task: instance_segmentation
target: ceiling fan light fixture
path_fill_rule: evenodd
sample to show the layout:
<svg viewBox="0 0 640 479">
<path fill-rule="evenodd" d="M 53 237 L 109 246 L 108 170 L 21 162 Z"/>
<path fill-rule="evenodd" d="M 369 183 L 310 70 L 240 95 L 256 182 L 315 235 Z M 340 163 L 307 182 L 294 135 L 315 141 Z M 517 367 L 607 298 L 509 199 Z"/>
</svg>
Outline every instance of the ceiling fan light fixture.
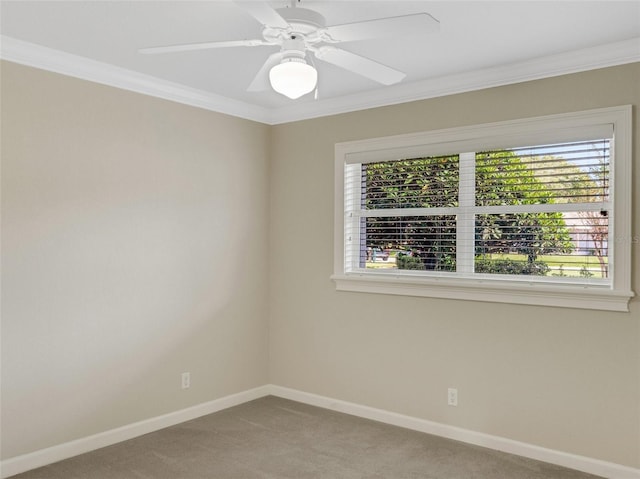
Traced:
<svg viewBox="0 0 640 479">
<path fill-rule="evenodd" d="M 270 69 L 269 76 L 270 82 L 273 89 L 277 92 L 291 99 L 296 99 L 310 92 L 316 87 L 317 81 L 317 72 L 315 68 L 307 63 L 303 58 L 286 58 L 279 64 Z"/>
</svg>

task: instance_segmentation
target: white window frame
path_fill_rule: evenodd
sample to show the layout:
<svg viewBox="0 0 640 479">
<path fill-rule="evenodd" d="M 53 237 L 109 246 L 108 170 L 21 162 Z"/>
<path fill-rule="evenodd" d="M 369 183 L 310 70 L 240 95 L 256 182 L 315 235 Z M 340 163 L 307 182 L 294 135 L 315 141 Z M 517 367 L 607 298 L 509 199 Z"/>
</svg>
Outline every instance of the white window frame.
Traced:
<svg viewBox="0 0 640 479">
<path fill-rule="evenodd" d="M 635 293 L 631 290 L 632 198 L 632 106 L 626 105 L 616 107 L 430 131 L 410 134 L 337 143 L 335 149 L 334 272 L 332 276 L 337 290 L 346 291 L 511 303 L 615 311 L 628 311 L 628 303 Z M 345 222 L 350 220 L 345 217 L 345 166 L 349 164 L 453 154 L 513 147 L 519 145 L 547 144 L 580 140 L 586 134 L 607 127 L 612 128 L 610 182 L 612 213 L 609 218 L 609 262 L 613 265 L 610 284 L 591 284 L 550 281 L 525 277 L 493 278 L 486 275 L 446 276 L 436 274 L 393 271 L 379 272 L 362 270 L 351 272 L 345 267 Z"/>
</svg>

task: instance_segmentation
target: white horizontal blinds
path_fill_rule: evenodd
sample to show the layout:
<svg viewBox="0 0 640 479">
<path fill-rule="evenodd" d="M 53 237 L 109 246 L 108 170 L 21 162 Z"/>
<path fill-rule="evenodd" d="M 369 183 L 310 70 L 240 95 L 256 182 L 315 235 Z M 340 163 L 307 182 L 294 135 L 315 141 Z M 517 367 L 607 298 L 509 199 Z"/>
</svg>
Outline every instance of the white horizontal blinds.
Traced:
<svg viewBox="0 0 640 479">
<path fill-rule="evenodd" d="M 586 142 L 606 138 L 613 138 L 613 125 L 608 123 L 598 124 L 586 124 L 582 126 L 567 128 L 553 122 L 534 128 L 526 122 L 522 126 L 515 122 L 510 128 L 500 127 L 498 132 L 490 123 L 482 128 L 474 127 L 469 132 L 452 132 L 445 130 L 407 136 L 402 142 L 404 146 L 396 146 L 400 140 L 394 138 L 368 142 L 366 147 L 356 147 L 354 151 L 347 151 L 344 155 L 345 164 L 362 164 L 396 160 L 408 158 L 442 157 L 448 155 L 456 155 L 463 152 L 498 150 L 534 144 L 541 145 L 558 144 L 562 142 Z"/>
<path fill-rule="evenodd" d="M 363 266 L 362 261 L 360 233 L 361 227 L 361 218 L 358 212 L 360 211 L 362 203 L 361 186 L 361 165 L 355 164 L 353 165 L 345 165 L 344 176 L 344 206 L 345 210 L 344 227 L 345 244 L 344 257 L 344 261 L 345 271 L 352 271 Z"/>
<path fill-rule="evenodd" d="M 609 277 L 608 267 L 610 144 L 608 137 L 595 140 L 532 146 L 476 153 L 476 168 L 475 273 L 571 277 L 601 281 Z"/>
<path fill-rule="evenodd" d="M 529 213 L 476 215 L 476 242 L 475 273 L 569 277 L 600 281 L 609 277 L 608 254 L 608 216 L 602 216 L 600 212 L 587 212 L 576 211 L 559 213 Z"/>
<path fill-rule="evenodd" d="M 366 245 L 367 259 L 366 268 L 371 269 L 391 268 L 398 269 L 440 271 L 455 271 L 456 259 L 456 215 L 435 215 L 433 216 L 370 217 L 366 217 Z"/>
<path fill-rule="evenodd" d="M 345 266 L 347 271 L 392 269 L 453 272 L 463 276 L 476 274 L 554 277 L 566 277 L 583 282 L 609 282 L 610 138 L 594 139 L 447 155 L 396 160 L 345 164 Z M 609 127 L 596 131 L 610 133 Z"/>
<path fill-rule="evenodd" d="M 419 158 L 384 162 L 370 163 L 362 165 L 363 178 L 362 182 L 363 208 L 368 210 L 404 208 L 444 208 L 458 206 L 458 156 Z"/>
<path fill-rule="evenodd" d="M 404 269 L 442 271 L 455 271 L 456 251 L 456 208 L 458 204 L 459 174 L 459 156 L 444 156 L 360 164 L 360 210 L 353 212 L 360 217 L 359 230 L 359 241 L 360 261 L 357 267 L 368 269 Z"/>
<path fill-rule="evenodd" d="M 608 202 L 609 183 L 610 142 L 607 138 L 595 141 L 537 146 L 485 152 L 476 154 L 476 176 L 477 182 L 476 203 L 479 206 L 554 203 Z"/>
</svg>

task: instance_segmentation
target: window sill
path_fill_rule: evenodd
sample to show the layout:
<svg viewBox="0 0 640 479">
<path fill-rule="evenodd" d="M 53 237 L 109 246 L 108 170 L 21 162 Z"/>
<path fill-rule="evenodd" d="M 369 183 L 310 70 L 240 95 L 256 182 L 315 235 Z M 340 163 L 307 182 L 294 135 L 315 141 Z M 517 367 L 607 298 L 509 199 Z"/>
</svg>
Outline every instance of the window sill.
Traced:
<svg viewBox="0 0 640 479">
<path fill-rule="evenodd" d="M 352 273 L 335 275 L 330 278 L 335 282 L 337 291 L 345 291 L 452 299 L 572 308 L 625 312 L 629 311 L 628 304 L 634 293 L 630 291 L 614 291 L 608 287 L 581 285 L 553 285 L 522 281 L 511 281 L 479 279 L 421 278 L 395 276 L 391 278 L 375 274 Z"/>
</svg>

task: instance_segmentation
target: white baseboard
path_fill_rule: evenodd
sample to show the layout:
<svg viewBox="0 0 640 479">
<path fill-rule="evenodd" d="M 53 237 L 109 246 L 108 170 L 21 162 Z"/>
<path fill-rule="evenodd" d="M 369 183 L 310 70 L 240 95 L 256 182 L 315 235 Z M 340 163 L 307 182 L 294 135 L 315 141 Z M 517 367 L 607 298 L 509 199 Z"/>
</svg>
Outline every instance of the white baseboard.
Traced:
<svg viewBox="0 0 640 479">
<path fill-rule="evenodd" d="M 517 455 L 558 465 L 612 479 L 640 479 L 640 470 L 591 458 L 549 449 L 509 439 L 469 430 L 331 398 L 275 385 L 266 385 L 224 397 L 171 413 L 141 421 L 76 440 L 8 459 L 0 462 L 0 478 L 5 478 L 68 458 L 133 438 L 253 400 L 264 396 L 271 395 L 397 426 Z"/>
<path fill-rule="evenodd" d="M 272 395 L 376 421 L 488 448 L 529 458 L 553 464 L 612 479 L 640 479 L 640 469 L 632 468 L 613 463 L 545 448 L 526 443 L 443 424 L 344 401 L 274 385 L 270 385 L 270 391 Z"/>
<path fill-rule="evenodd" d="M 265 396 L 270 394 L 270 386 L 266 385 L 220 398 L 167 414 L 151 418 L 107 431 L 15 457 L 0 462 L 0 478 L 6 478 L 33 469 L 133 438 L 206 415 Z"/>
</svg>

